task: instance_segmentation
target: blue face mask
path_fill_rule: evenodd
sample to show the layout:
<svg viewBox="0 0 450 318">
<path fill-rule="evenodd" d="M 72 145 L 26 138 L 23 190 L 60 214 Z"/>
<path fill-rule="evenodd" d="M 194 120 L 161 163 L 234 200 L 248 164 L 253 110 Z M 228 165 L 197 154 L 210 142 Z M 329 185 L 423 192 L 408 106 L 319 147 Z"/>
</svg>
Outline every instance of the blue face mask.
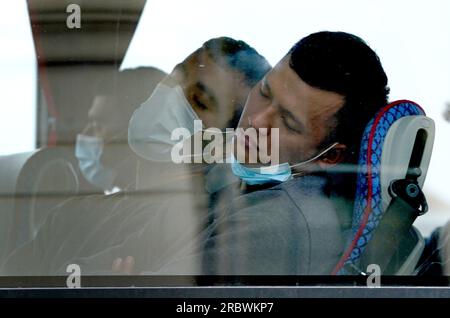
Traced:
<svg viewBox="0 0 450 318">
<path fill-rule="evenodd" d="M 289 164 L 285 163 L 278 165 L 256 168 L 250 168 L 245 166 L 240 163 L 232 155 L 231 160 L 231 168 L 234 175 L 238 176 L 241 180 L 245 181 L 249 185 L 259 185 L 278 182 L 278 183 L 286 181 L 291 178 L 291 170 Z"/>
<path fill-rule="evenodd" d="M 333 148 L 333 147 L 339 143 L 336 142 L 315 156 L 305 161 L 298 163 L 294 165 L 290 165 L 286 163 L 264 167 L 252 168 L 247 167 L 238 162 L 234 156 L 231 157 L 231 168 L 233 173 L 249 185 L 262 185 L 272 183 L 281 183 L 289 180 L 299 173 L 292 173 L 292 168 L 297 168 L 313 161 L 320 157 Z"/>
<path fill-rule="evenodd" d="M 114 170 L 106 168 L 101 164 L 101 158 L 103 151 L 103 140 L 100 138 L 78 134 L 77 137 L 75 151 L 75 155 L 79 162 L 80 169 L 84 177 L 93 185 L 106 191 L 111 190 L 114 185 L 114 181 L 118 174 Z"/>
</svg>

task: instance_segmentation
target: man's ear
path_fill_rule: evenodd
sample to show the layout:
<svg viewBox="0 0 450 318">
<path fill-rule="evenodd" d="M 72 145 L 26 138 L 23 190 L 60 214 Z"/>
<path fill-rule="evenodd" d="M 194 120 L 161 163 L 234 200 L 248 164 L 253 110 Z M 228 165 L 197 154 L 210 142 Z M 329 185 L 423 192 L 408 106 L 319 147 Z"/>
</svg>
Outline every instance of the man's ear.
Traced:
<svg viewBox="0 0 450 318">
<path fill-rule="evenodd" d="M 330 150 L 318 159 L 317 163 L 322 169 L 326 169 L 331 167 L 342 162 L 343 161 L 345 157 L 345 153 L 347 149 L 346 145 L 340 143 L 336 145 Z"/>
</svg>

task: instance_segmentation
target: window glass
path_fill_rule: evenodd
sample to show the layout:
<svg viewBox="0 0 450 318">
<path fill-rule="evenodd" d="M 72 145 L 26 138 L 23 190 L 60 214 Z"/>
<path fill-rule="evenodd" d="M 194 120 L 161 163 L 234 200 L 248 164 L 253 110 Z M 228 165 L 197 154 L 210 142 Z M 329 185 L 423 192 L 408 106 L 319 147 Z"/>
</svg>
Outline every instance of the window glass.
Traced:
<svg viewBox="0 0 450 318">
<path fill-rule="evenodd" d="M 64 1 L 39 0 L 6 4 L 0 20 L 2 105 L 0 111 L 0 277 L 35 277 L 28 284 L 46 286 L 48 277 L 63 277 L 57 285 L 77 284 L 81 281 L 112 286 L 119 284 L 116 275 L 129 277 L 124 284 L 153 285 L 163 284 L 190 285 L 225 283 L 252 284 L 253 278 L 290 277 L 288 284 L 299 284 L 298 277 L 318 278 L 307 282 L 333 283 L 333 275 L 350 284 L 370 272 L 391 276 L 449 276 L 450 201 L 446 184 L 450 174 L 447 168 L 450 102 L 450 4 L 446 0 L 420 1 L 292 1 L 288 0 L 214 1 L 200 0 Z M 7 280 L 8 287 L 15 287 L 15 281 Z"/>
</svg>

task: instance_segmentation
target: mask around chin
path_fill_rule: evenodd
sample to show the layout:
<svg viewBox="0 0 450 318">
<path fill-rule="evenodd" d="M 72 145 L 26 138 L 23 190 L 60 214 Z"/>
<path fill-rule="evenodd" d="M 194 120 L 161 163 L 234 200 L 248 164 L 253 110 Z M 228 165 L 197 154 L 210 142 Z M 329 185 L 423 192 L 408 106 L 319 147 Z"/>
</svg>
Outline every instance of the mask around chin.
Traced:
<svg viewBox="0 0 450 318">
<path fill-rule="evenodd" d="M 325 149 L 309 159 L 292 165 L 286 162 L 281 164 L 256 168 L 250 168 L 243 165 L 233 156 L 231 158 L 231 166 L 233 173 L 248 184 L 251 185 L 261 185 L 273 183 L 281 183 L 289 180 L 296 176 L 300 176 L 306 174 L 306 172 L 302 170 L 306 165 L 316 160 L 328 152 L 338 144 L 337 141 Z M 294 168 L 296 172 L 294 173 Z"/>
<path fill-rule="evenodd" d="M 155 89 L 149 99 L 140 106 L 134 113 L 129 124 L 128 139 L 130 147 L 135 153 L 144 158 L 153 161 L 158 161 L 167 162 L 171 161 L 171 148 L 181 140 L 171 140 L 172 132 L 178 128 L 185 128 L 191 136 L 199 130 L 194 128 L 194 120 L 199 120 L 199 118 L 187 100 L 180 85 L 171 78 L 167 76 Z"/>
<path fill-rule="evenodd" d="M 75 155 L 78 160 L 79 167 L 85 179 L 93 185 L 104 190 L 104 191 L 111 190 L 114 186 L 114 182 L 117 176 L 117 172 L 112 169 L 104 167 L 101 163 L 101 156 L 102 158 L 104 144 L 102 139 L 97 137 L 82 135 L 80 133 L 77 137 L 75 148 Z"/>
<path fill-rule="evenodd" d="M 243 165 L 232 155 L 231 158 L 231 167 L 233 174 L 237 176 L 246 183 L 250 185 L 261 185 L 273 183 L 280 183 L 289 180 L 292 176 L 290 167 L 288 163 L 283 163 L 283 164 L 257 168 L 250 168 Z"/>
</svg>

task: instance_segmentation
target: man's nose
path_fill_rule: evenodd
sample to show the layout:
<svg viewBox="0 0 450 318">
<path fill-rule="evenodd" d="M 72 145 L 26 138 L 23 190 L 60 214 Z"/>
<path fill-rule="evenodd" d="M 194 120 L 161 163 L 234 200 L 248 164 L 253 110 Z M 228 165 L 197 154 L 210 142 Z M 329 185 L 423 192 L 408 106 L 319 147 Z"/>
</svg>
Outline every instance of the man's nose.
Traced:
<svg viewBox="0 0 450 318">
<path fill-rule="evenodd" d="M 269 132 L 271 127 L 272 129 L 273 121 L 276 112 L 275 108 L 271 106 L 270 106 L 266 108 L 257 113 L 250 117 L 249 116 L 249 121 L 250 125 L 256 129 L 265 128 L 267 128 L 267 132 L 268 130 Z"/>
</svg>

